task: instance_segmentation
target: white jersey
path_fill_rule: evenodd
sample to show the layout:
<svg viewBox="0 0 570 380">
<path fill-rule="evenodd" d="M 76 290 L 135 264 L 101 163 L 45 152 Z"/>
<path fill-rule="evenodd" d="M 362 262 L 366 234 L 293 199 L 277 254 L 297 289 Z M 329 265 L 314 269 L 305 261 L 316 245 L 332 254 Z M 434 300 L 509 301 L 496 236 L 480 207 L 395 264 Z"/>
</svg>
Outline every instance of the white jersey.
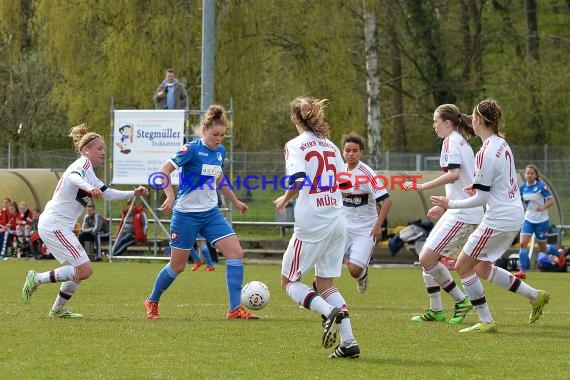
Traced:
<svg viewBox="0 0 570 380">
<path fill-rule="evenodd" d="M 460 169 L 459 179 L 455 182 L 446 184 L 445 186 L 446 198 L 453 200 L 461 200 L 470 197 L 463 189 L 473 183 L 475 168 L 475 163 L 473 150 L 469 144 L 459 132 L 455 131 L 443 140 L 440 158 L 440 166 L 444 172 L 454 169 Z M 459 209 L 450 209 L 445 212 L 452 215 L 457 219 L 467 224 L 479 224 L 483 217 L 483 207 Z"/>
<path fill-rule="evenodd" d="M 102 192 L 103 197 L 108 200 L 116 200 L 134 198 L 134 191 L 119 191 L 106 187 L 102 181 L 98 179 L 93 170 L 91 161 L 86 156 L 81 156 L 68 167 L 60 179 L 57 185 L 52 198 L 46 205 L 45 209 L 39 218 L 38 229 L 50 230 L 59 229 L 72 230 L 79 217 L 90 200 L 90 191 L 98 187 Z"/>
<path fill-rule="evenodd" d="M 524 220 L 524 212 L 520 195 L 513 155 L 509 146 L 504 139 L 496 135 L 492 135 L 484 141 L 476 157 L 476 171 L 473 186 L 478 191 L 490 191 L 490 196 L 483 219 L 482 224 L 498 231 L 513 231 L 518 230 L 522 227 Z"/>
<path fill-rule="evenodd" d="M 302 181 L 302 185 L 300 189 L 294 212 L 295 218 L 294 232 L 297 239 L 307 242 L 316 242 L 322 240 L 327 234 L 327 230 L 334 221 L 342 217 L 342 196 L 336 181 L 337 175 L 344 170 L 344 164 L 338 147 L 328 139 L 315 136 L 312 132 L 306 131 L 288 142 L 285 146 L 286 174 L 293 180 Z"/>
<path fill-rule="evenodd" d="M 360 161 L 352 171 L 348 171 L 348 164 L 345 164 L 345 172 L 349 174 L 352 187 L 346 190 L 342 189 L 343 207 L 343 214 L 345 218 L 347 231 L 350 234 L 369 236 L 372 229 L 378 218 L 377 207 L 377 203 L 389 197 L 386 186 L 369 166 Z M 344 179 L 345 175 L 340 178 Z"/>
</svg>

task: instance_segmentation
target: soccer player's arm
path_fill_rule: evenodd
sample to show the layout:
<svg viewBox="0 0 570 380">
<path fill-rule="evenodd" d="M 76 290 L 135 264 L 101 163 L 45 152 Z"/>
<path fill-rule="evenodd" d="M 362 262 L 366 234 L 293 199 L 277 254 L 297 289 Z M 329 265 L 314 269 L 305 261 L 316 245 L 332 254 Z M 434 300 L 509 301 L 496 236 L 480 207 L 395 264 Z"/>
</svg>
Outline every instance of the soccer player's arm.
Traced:
<svg viewBox="0 0 570 380">
<path fill-rule="evenodd" d="M 543 182 L 541 188 L 541 193 L 543 197 L 545 202 L 543 206 L 541 211 L 543 211 L 547 209 L 555 204 L 555 200 L 553 195 L 552 194 L 549 190 L 547 185 Z"/>
<path fill-rule="evenodd" d="M 447 208 L 449 209 L 470 208 L 484 206 L 489 201 L 491 186 L 494 174 L 494 165 L 497 160 L 489 155 L 487 150 L 481 161 L 480 167 L 476 169 L 474 182 L 471 188 L 476 191 L 473 196 L 460 200 L 450 200 Z"/>
<path fill-rule="evenodd" d="M 382 183 L 381 179 L 375 176 L 374 182 L 374 186 L 371 186 L 370 193 L 374 198 L 376 202 L 376 208 L 378 216 L 372 231 L 372 236 L 374 237 L 374 241 L 376 242 L 380 241 L 381 237 L 382 230 L 382 226 L 392 206 L 392 200 L 389 194 L 386 189 L 387 184 Z"/>
<path fill-rule="evenodd" d="M 301 153 L 298 149 L 290 148 L 288 143 L 285 148 L 286 168 L 288 179 L 288 186 L 284 194 L 275 200 L 274 203 L 279 212 L 283 212 L 288 203 L 295 197 L 297 196 L 304 183 L 306 176 L 306 169 L 304 159 Z"/>
<path fill-rule="evenodd" d="M 449 153 L 447 157 L 446 165 L 445 169 L 447 170 L 446 172 L 435 179 L 422 184 L 418 184 L 417 187 L 418 190 L 427 190 L 435 188 L 451 183 L 455 182 L 460 179 L 461 159 L 460 148 L 459 144 L 455 143 L 450 140 Z"/>
</svg>

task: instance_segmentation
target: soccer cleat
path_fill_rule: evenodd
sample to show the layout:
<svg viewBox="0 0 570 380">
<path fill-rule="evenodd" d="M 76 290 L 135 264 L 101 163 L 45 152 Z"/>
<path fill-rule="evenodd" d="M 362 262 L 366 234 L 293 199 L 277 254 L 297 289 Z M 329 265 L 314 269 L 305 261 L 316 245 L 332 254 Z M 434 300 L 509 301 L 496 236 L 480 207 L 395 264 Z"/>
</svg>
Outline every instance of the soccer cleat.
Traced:
<svg viewBox="0 0 570 380">
<path fill-rule="evenodd" d="M 330 348 L 336 343 L 338 336 L 339 325 L 344 317 L 344 312 L 339 308 L 334 308 L 329 315 L 323 325 L 324 329 L 322 340 L 322 346 L 325 348 Z"/>
<path fill-rule="evenodd" d="M 531 324 L 538 320 L 542 313 L 544 306 L 549 302 L 550 298 L 549 293 L 543 290 L 538 290 L 539 294 L 536 300 L 531 303 L 533 309 L 529 317 L 529 323 Z"/>
<path fill-rule="evenodd" d="M 55 310 L 50 310 L 49 315 L 49 317 L 54 318 L 62 318 L 66 319 L 77 318 L 82 318 L 82 314 L 76 313 L 63 309 L 62 310 L 54 311 Z"/>
<path fill-rule="evenodd" d="M 449 321 L 449 323 L 453 324 L 457 324 L 462 323 L 467 313 L 473 309 L 473 307 L 468 297 L 464 297 L 466 298 L 464 300 L 460 302 L 455 304 L 454 313 L 452 317 Z"/>
<path fill-rule="evenodd" d="M 428 309 L 424 314 L 415 316 L 410 319 L 413 321 L 418 322 L 427 321 L 425 322 L 440 321 L 445 321 L 446 317 L 444 311 L 434 311 L 430 309 Z"/>
<path fill-rule="evenodd" d="M 205 271 L 208 272 L 213 271 L 215 270 L 215 266 L 212 266 L 208 265 L 207 267 L 206 265 Z"/>
<path fill-rule="evenodd" d="M 330 358 L 344 358 L 353 359 L 358 358 L 360 354 L 360 350 L 358 344 L 354 343 L 349 346 L 345 347 L 338 345 L 329 357 Z"/>
<path fill-rule="evenodd" d="M 525 280 L 526 278 L 526 273 L 522 271 L 517 271 L 519 272 L 514 273 L 514 276 L 518 278 L 519 279 Z"/>
<path fill-rule="evenodd" d="M 250 313 L 245 310 L 243 306 L 239 306 L 239 307 L 232 311 L 228 311 L 227 315 L 227 319 L 229 320 L 236 319 L 244 319 L 246 320 L 251 319 L 255 320 L 260 319 L 256 314 Z"/>
<path fill-rule="evenodd" d="M 462 329 L 459 331 L 460 333 L 469 332 L 496 332 L 497 330 L 495 322 L 490 322 L 488 323 L 484 322 L 479 322 L 474 325 L 470 327 Z"/>
<path fill-rule="evenodd" d="M 195 263 L 194 264 L 192 268 L 192 271 L 195 271 L 199 269 L 204 263 L 204 261 L 199 261 Z"/>
<path fill-rule="evenodd" d="M 367 266 L 364 273 L 357 281 L 357 290 L 359 294 L 363 294 L 366 291 L 368 283 L 368 268 Z"/>
<path fill-rule="evenodd" d="M 31 296 L 37 288 L 39 284 L 36 284 L 34 279 L 37 272 L 33 270 L 29 270 L 26 274 L 24 285 L 22 291 L 22 295 L 24 303 L 29 303 Z"/>
<path fill-rule="evenodd" d="M 146 315 L 147 319 L 159 319 L 160 317 L 158 310 L 158 302 L 151 301 L 147 299 L 146 301 L 145 299 L 144 306 L 146 311 Z"/>
</svg>

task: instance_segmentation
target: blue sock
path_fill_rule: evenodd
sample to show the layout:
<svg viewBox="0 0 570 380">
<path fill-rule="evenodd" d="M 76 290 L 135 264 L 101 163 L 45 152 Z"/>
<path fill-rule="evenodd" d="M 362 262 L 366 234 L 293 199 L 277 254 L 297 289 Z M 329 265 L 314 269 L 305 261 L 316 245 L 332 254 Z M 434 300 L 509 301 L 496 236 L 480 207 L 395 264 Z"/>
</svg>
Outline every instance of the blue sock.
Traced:
<svg viewBox="0 0 570 380">
<path fill-rule="evenodd" d="M 228 291 L 229 299 L 229 310 L 232 311 L 239 307 L 241 302 L 241 293 L 243 282 L 243 275 L 244 271 L 242 259 L 227 259 L 226 262 L 226 279 Z"/>
<path fill-rule="evenodd" d="M 528 249 L 522 247 L 519 251 L 519 267 L 521 271 L 527 270 L 530 269 L 530 263 L 528 255 Z"/>
<path fill-rule="evenodd" d="M 170 263 L 167 263 L 163 268 L 158 274 L 151 294 L 148 299 L 149 301 L 158 302 L 163 292 L 168 289 L 168 288 L 174 281 L 178 274 L 171 268 Z"/>
<path fill-rule="evenodd" d="M 200 257 L 194 248 L 193 246 L 190 250 L 190 254 L 194 263 L 197 263 L 201 261 Z"/>
<path fill-rule="evenodd" d="M 212 259 L 210 252 L 206 244 L 204 244 L 200 249 L 202 255 L 208 266 L 214 266 L 215 264 Z"/>
<path fill-rule="evenodd" d="M 559 256 L 559 252 L 558 248 L 553 245 L 549 244 L 547 246 L 547 253 L 551 255 Z"/>
</svg>

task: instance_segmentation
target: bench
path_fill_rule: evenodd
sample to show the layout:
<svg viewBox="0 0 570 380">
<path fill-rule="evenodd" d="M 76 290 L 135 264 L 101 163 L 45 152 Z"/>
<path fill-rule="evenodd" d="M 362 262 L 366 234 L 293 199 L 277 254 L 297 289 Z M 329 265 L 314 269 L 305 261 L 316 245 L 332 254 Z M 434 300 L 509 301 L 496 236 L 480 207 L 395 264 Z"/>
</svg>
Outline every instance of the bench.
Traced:
<svg viewBox="0 0 570 380">
<path fill-rule="evenodd" d="M 154 254 L 155 241 L 150 239 L 143 243 L 135 243 L 127 247 L 126 250 L 122 255 L 126 256 L 137 255 L 150 254 Z M 157 254 L 162 254 L 164 249 L 169 246 L 169 240 L 165 239 L 157 239 L 156 242 Z M 100 248 L 101 254 L 105 256 L 109 256 L 109 238 L 104 238 L 106 239 L 102 239 Z M 115 244 L 116 239 L 112 238 L 112 244 Z M 89 250 L 87 254 L 90 254 Z"/>
</svg>

